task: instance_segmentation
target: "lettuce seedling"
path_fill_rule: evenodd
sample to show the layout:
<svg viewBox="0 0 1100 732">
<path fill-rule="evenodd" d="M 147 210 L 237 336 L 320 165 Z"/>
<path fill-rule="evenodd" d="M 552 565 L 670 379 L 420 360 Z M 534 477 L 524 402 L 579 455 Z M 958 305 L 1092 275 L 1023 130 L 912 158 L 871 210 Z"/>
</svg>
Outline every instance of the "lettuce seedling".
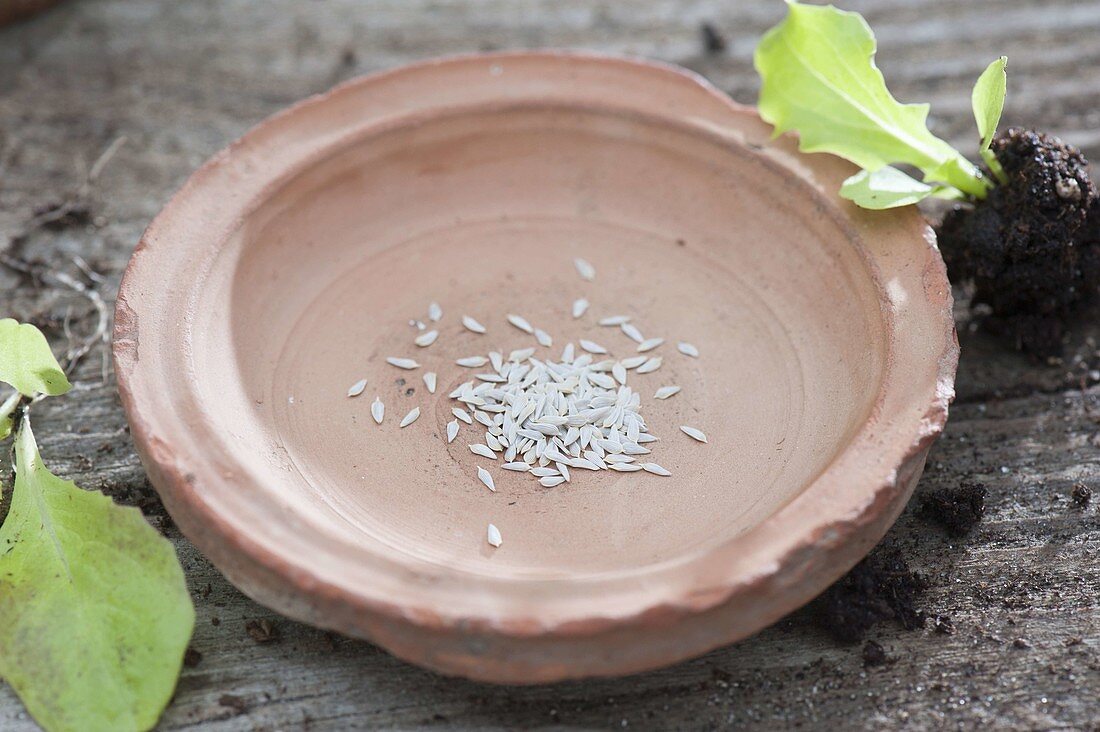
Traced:
<svg viewBox="0 0 1100 732">
<path fill-rule="evenodd" d="M 863 17 L 828 6 L 811 6 L 789 0 L 787 17 L 764 36 L 755 53 L 755 65 L 763 81 L 758 105 L 762 118 L 775 126 L 776 134 L 797 131 L 801 151 L 831 153 L 847 159 L 863 169 L 843 182 L 840 195 L 865 208 L 883 209 L 914 204 L 930 196 L 957 200 L 937 227 L 937 239 L 952 281 L 973 283 L 971 304 L 989 307 L 989 316 L 982 319 L 994 330 L 1010 336 L 1017 347 L 1043 357 L 1060 354 L 1068 320 L 1100 292 L 1100 198 L 1088 172 L 1088 161 L 1078 148 L 1039 131 L 1016 128 L 997 132 L 1006 96 L 1006 57 L 997 58 L 980 75 L 970 96 L 981 144 L 982 171 L 927 128 L 927 104 L 901 104 L 891 95 L 875 62 L 876 42 Z M 912 177 L 895 165 L 919 171 L 919 179 Z"/>
<path fill-rule="evenodd" d="M 840 195 L 865 208 L 882 209 L 912 204 L 930 196 L 951 199 L 984 199 L 993 182 L 957 150 L 927 130 L 928 104 L 901 104 L 891 95 L 875 62 L 876 42 L 872 31 L 861 15 L 827 6 L 806 5 L 790 0 L 786 19 L 767 32 L 756 49 L 754 62 L 763 82 L 758 104 L 761 117 L 775 127 L 776 135 L 792 130 L 798 132 L 800 149 L 805 152 L 827 152 L 847 159 L 863 169 L 844 182 Z M 1006 92 L 1005 57 L 995 60 L 980 77 L 971 98 L 982 141 L 982 155 L 995 177 L 1000 169 L 988 148 L 1000 118 Z M 922 172 L 923 180 L 916 180 L 893 165 L 906 164 Z"/>
</svg>

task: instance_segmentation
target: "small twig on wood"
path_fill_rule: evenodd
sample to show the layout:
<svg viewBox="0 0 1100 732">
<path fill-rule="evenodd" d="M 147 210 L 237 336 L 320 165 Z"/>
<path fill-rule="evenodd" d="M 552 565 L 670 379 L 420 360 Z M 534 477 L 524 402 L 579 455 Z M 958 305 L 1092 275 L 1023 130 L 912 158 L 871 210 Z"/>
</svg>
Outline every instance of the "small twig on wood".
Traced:
<svg viewBox="0 0 1100 732">
<path fill-rule="evenodd" d="M 117 152 L 127 141 L 126 136 L 122 135 L 113 140 L 92 165 L 85 180 L 84 188 L 88 187 L 96 181 L 103 170 Z"/>
<path fill-rule="evenodd" d="M 109 311 L 105 302 L 97 290 L 87 286 L 63 272 L 52 273 L 53 278 L 58 282 L 84 297 L 92 304 L 97 314 L 97 325 L 92 334 L 87 337 L 74 347 L 70 347 L 61 364 L 64 370 L 69 374 L 97 343 L 102 343 L 105 347 L 108 342 Z M 106 349 L 103 353 L 103 363 L 101 367 L 101 383 L 106 383 L 108 379 L 108 369 L 106 355 Z"/>
<path fill-rule="evenodd" d="M 71 313 L 67 313 L 63 323 L 63 331 L 70 342 L 70 346 L 59 362 L 65 372 L 69 375 L 97 343 L 108 344 L 110 315 L 107 305 L 97 290 L 88 286 L 64 272 L 54 272 L 41 265 L 27 262 L 0 251 L 0 264 L 18 272 L 34 278 L 48 285 L 59 286 L 69 290 L 88 300 L 96 312 L 97 318 L 96 326 L 93 332 L 78 343 L 72 345 L 73 335 L 70 328 Z M 106 384 L 109 374 L 107 348 L 102 351 L 101 384 Z"/>
<path fill-rule="evenodd" d="M 87 201 L 93 185 L 111 160 L 128 139 L 124 136 L 118 136 L 106 147 L 89 168 L 77 190 L 59 205 L 37 214 L 24 223 L 22 230 L 9 237 L 9 242 L 25 238 L 30 233 L 41 227 L 63 220 L 72 214 L 87 211 Z M 6 149 L 0 160 L 0 167 L 5 164 L 9 153 Z"/>
<path fill-rule="evenodd" d="M 83 258 L 78 255 L 74 255 L 70 258 L 77 267 L 88 280 L 96 284 L 103 284 L 107 279 L 94 270 Z"/>
</svg>

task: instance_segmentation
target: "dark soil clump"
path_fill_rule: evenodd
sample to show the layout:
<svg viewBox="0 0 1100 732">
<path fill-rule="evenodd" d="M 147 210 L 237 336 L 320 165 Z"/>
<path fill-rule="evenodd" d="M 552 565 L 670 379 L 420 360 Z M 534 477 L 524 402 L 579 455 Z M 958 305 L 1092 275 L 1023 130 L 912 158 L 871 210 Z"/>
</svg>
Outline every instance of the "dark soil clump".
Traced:
<svg viewBox="0 0 1100 732">
<path fill-rule="evenodd" d="M 1071 496 L 1075 505 L 1081 508 L 1086 507 L 1090 502 L 1092 495 L 1091 489 L 1084 483 L 1076 483 L 1073 487 Z"/>
<path fill-rule="evenodd" d="M 920 500 L 919 515 L 928 520 L 943 526 L 947 533 L 954 537 L 964 536 L 980 521 L 984 513 L 985 486 L 979 483 L 963 481 L 959 486 L 941 490 L 922 496 Z"/>
<path fill-rule="evenodd" d="M 700 27 L 700 31 L 704 50 L 707 54 L 714 55 L 725 53 L 728 44 L 726 39 L 716 27 L 711 22 L 705 22 Z"/>
<path fill-rule="evenodd" d="M 201 663 L 202 657 L 202 653 L 189 646 L 184 654 L 183 661 L 184 666 L 191 668 L 197 667 Z"/>
<path fill-rule="evenodd" d="M 870 628 L 884 620 L 895 620 L 908 630 L 925 627 L 925 616 L 915 605 L 926 587 L 926 582 L 920 575 L 912 571 L 901 552 L 895 549 L 873 552 L 820 596 L 813 604 L 813 613 L 818 623 L 839 641 L 853 643 L 859 641 Z"/>
<path fill-rule="evenodd" d="M 866 643 L 862 650 L 862 657 L 865 666 L 870 667 L 884 664 L 889 660 L 883 646 L 875 641 L 871 640 Z"/>
<path fill-rule="evenodd" d="M 1042 133 L 1012 127 L 995 138 L 991 146 L 1008 179 L 991 190 L 987 198 L 971 207 L 957 207 L 946 216 L 939 230 L 939 241 L 953 281 L 973 280 L 975 288 L 973 304 L 986 304 L 993 310 L 988 325 L 1015 338 L 1017 347 L 1043 357 L 1060 354 L 1065 322 L 1077 307 L 1094 294 L 1100 273 L 1100 225 L 1088 226 L 1100 220 L 1100 212 L 1090 212 L 1097 195 L 1087 171 L 1088 162 L 1078 149 Z"/>
</svg>

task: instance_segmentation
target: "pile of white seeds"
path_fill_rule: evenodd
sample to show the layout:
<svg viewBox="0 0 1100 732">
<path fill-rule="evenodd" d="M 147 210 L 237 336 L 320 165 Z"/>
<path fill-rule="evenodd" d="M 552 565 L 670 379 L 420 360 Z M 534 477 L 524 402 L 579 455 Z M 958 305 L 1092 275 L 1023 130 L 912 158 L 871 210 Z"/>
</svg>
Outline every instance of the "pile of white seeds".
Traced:
<svg viewBox="0 0 1100 732">
<path fill-rule="evenodd" d="M 456 418 L 448 427 L 448 440 L 457 438 L 461 421 L 485 432 L 482 440 L 469 445 L 471 452 L 489 459 L 502 459 L 505 470 L 531 473 L 545 487 L 554 487 L 570 480 L 570 468 L 627 472 L 645 471 L 666 477 L 671 473 L 655 462 L 641 462 L 651 451 L 645 445 L 658 439 L 649 433 L 641 413 L 641 395 L 627 385 L 628 369 L 638 369 L 651 359 L 643 356 L 617 361 L 609 358 L 596 362 L 591 352 L 576 356 L 573 344 L 566 345 L 559 361 L 537 359 L 531 347 L 511 352 L 506 360 L 499 352 L 490 352 L 487 357 L 470 357 L 459 362 L 475 369 L 491 366 L 449 394 L 458 404 L 451 410 Z"/>
<path fill-rule="evenodd" d="M 548 489 L 572 480 L 571 470 L 634 472 L 670 477 L 671 472 L 649 458 L 650 444 L 659 440 L 649 432 L 642 413 L 642 394 L 627 382 L 632 376 L 657 372 L 663 363 L 663 356 L 650 354 L 664 344 L 664 338 L 646 338 L 628 316 L 614 315 L 600 318 L 599 325 L 618 330 L 631 341 L 635 355 L 619 359 L 609 357 L 609 350 L 599 343 L 583 339 L 565 344 L 557 360 L 536 357 L 536 347 L 519 348 L 506 355 L 495 351 L 458 359 L 457 366 L 474 370 L 473 377 L 451 392 L 453 420 L 446 425 L 447 443 L 457 439 L 464 424 L 476 430 L 478 439 L 468 445 L 472 453 L 501 463 L 502 470 L 529 473 Z M 534 337 L 539 346 L 551 348 L 554 338 L 519 314 L 507 314 L 506 321 L 515 328 Z M 410 322 L 419 332 L 412 342 L 420 348 L 428 348 L 439 339 L 439 330 L 416 320 Z M 397 369 L 416 370 L 421 364 L 409 357 L 388 357 L 386 362 Z M 578 258 L 573 262 L 581 278 L 591 282 L 597 274 L 593 265 Z M 653 399 L 665 400 L 682 391 L 678 385 L 663 385 L 655 390 Z M 484 335 L 489 329 L 467 314 L 461 319 L 464 329 Z M 491 491 L 497 491 L 491 472 L 479 464 L 476 478 Z M 372 419 L 382 425 L 386 409 L 378 396 L 371 405 Z M 489 523 L 486 540 L 496 548 L 504 541 L 498 528 Z M 571 312 L 575 319 L 583 317 L 590 305 L 584 298 L 574 301 Z M 698 442 L 708 442 L 705 433 L 685 424 L 680 431 Z M 434 301 L 428 308 L 428 319 L 433 325 L 443 318 L 442 308 Z M 697 347 L 681 341 L 677 350 L 686 357 L 699 358 Z M 366 391 L 365 378 L 352 385 L 346 395 L 353 399 Z M 437 374 L 429 371 L 422 376 L 430 394 L 436 392 Z M 400 421 L 401 429 L 413 424 L 421 414 L 417 406 Z"/>
</svg>

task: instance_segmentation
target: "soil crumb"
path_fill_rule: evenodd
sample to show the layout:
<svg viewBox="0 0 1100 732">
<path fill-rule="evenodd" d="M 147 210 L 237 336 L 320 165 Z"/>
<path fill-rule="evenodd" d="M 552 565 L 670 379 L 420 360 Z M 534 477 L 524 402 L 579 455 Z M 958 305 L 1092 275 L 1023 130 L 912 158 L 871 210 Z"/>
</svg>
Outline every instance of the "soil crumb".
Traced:
<svg viewBox="0 0 1100 732">
<path fill-rule="evenodd" d="M 710 55 L 716 55 L 724 53 L 727 49 L 728 44 L 726 39 L 722 33 L 710 22 L 703 22 L 700 27 L 700 31 L 703 47 L 705 52 Z"/>
<path fill-rule="evenodd" d="M 942 526 L 952 537 L 961 537 L 968 533 L 981 519 L 984 514 L 986 490 L 985 486 L 977 482 L 963 481 L 959 486 L 940 490 L 929 494 L 922 495 L 920 499 L 919 514 L 922 518 Z"/>
<path fill-rule="evenodd" d="M 945 218 L 939 230 L 939 241 L 952 281 L 973 280 L 975 290 L 972 303 L 988 305 L 993 312 L 986 325 L 1014 338 L 1017 347 L 1041 357 L 1060 355 L 1066 318 L 1095 291 L 1100 268 L 1095 238 L 1086 225 L 1097 193 L 1087 171 L 1088 162 L 1079 149 L 1046 134 L 1014 127 L 996 136 L 991 146 L 1008 179 L 994 187 L 983 202 L 954 208 Z"/>
<path fill-rule="evenodd" d="M 875 641 L 870 640 L 863 646 L 862 653 L 862 658 L 865 666 L 868 667 L 882 665 L 888 661 L 887 655 L 882 645 Z"/>
<path fill-rule="evenodd" d="M 262 644 L 271 643 L 279 640 L 281 636 L 278 628 L 266 619 L 254 619 L 246 622 L 245 629 L 248 634 L 256 643 Z"/>
<path fill-rule="evenodd" d="M 909 630 L 925 627 L 925 615 L 915 606 L 927 586 L 924 578 L 912 571 L 900 551 L 891 548 L 873 552 L 827 590 L 812 604 L 812 612 L 817 622 L 837 640 L 847 643 L 857 643 L 870 628 L 882 621 L 894 620 Z"/>
<path fill-rule="evenodd" d="M 956 632 L 953 620 L 950 616 L 944 615 L 938 615 L 933 622 L 933 629 L 937 634 L 944 635 L 952 635 Z"/>
<path fill-rule="evenodd" d="M 237 715 L 242 714 L 248 711 L 248 703 L 243 697 L 231 694 L 222 694 L 218 700 L 218 704 L 231 710 Z"/>
<path fill-rule="evenodd" d="M 1079 482 L 1073 485 L 1071 496 L 1073 501 L 1076 506 L 1083 508 L 1089 504 L 1092 496 L 1092 491 L 1086 484 Z"/>
</svg>

